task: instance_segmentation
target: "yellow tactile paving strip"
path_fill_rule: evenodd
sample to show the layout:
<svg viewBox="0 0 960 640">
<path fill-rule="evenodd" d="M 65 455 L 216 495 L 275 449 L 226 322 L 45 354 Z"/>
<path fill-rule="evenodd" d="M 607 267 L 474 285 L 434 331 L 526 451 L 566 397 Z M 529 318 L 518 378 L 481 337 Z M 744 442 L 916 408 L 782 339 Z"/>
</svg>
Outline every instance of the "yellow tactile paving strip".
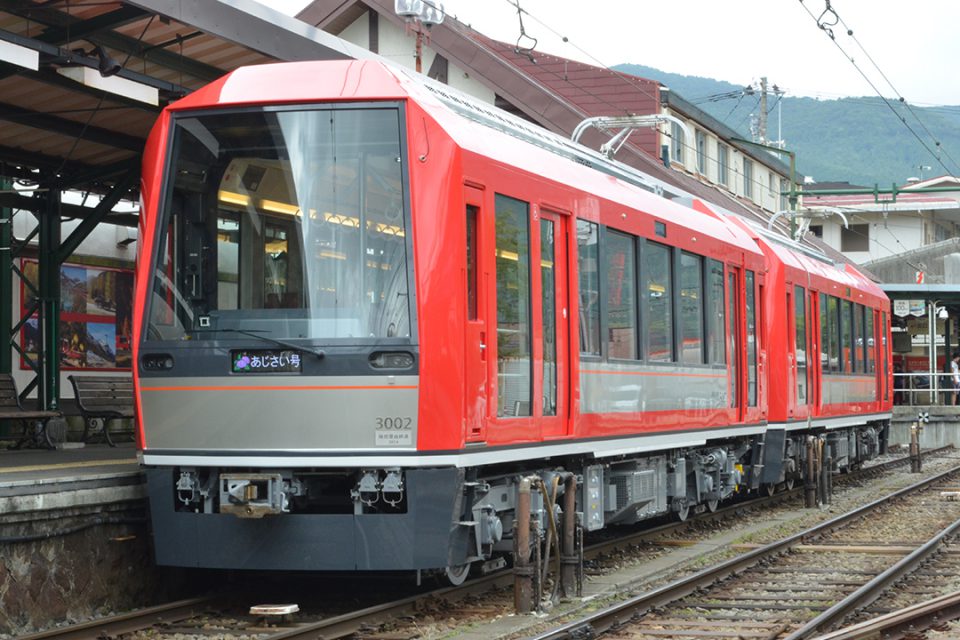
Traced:
<svg viewBox="0 0 960 640">
<path fill-rule="evenodd" d="M 35 465 L 11 467 L 0 467 L 0 474 L 51 470 L 60 469 L 80 468 L 106 466 L 129 465 L 137 465 L 140 463 L 135 459 L 126 460 L 122 459 L 108 459 L 104 460 L 82 461 L 53 464 Z"/>
</svg>

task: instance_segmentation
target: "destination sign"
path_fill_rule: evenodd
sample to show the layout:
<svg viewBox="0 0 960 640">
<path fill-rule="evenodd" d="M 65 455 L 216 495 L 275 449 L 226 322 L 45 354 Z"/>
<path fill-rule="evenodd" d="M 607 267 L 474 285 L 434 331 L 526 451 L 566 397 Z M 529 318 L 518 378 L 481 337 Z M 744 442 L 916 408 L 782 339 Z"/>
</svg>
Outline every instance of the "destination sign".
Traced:
<svg viewBox="0 0 960 640">
<path fill-rule="evenodd" d="M 302 361 L 300 352 L 292 350 L 231 350 L 232 372 L 240 374 L 300 373 L 302 369 Z"/>
</svg>

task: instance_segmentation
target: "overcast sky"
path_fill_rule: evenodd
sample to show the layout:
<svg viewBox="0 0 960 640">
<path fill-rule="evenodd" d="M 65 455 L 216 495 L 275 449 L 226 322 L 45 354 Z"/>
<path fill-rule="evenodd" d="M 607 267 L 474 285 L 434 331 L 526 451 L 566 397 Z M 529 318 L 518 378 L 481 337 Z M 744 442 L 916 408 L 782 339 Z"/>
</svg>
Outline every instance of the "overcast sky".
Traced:
<svg viewBox="0 0 960 640">
<path fill-rule="evenodd" d="M 960 105 L 960 0 L 917 0 L 907 3 L 890 0 L 830 0 L 835 16 L 827 15 L 824 22 L 843 21 L 832 28 L 837 41 L 835 45 L 814 20 L 826 10 L 827 0 L 631 0 L 519 0 L 524 12 L 525 33 L 538 40 L 535 49 L 603 66 L 634 62 L 670 72 L 707 77 L 746 85 L 764 76 L 794 96 L 816 96 L 827 99 L 876 93 L 836 45 L 840 45 L 885 96 L 894 98 L 897 92 L 919 106 L 938 104 Z M 503 41 L 516 42 L 521 33 L 514 0 L 445 0 L 446 11 L 485 34 Z M 271 0 L 267 4 L 291 14 L 310 3 L 303 0 Z M 530 46 L 532 41 L 524 38 L 520 46 Z M 884 74 L 896 91 L 884 79 Z"/>
</svg>

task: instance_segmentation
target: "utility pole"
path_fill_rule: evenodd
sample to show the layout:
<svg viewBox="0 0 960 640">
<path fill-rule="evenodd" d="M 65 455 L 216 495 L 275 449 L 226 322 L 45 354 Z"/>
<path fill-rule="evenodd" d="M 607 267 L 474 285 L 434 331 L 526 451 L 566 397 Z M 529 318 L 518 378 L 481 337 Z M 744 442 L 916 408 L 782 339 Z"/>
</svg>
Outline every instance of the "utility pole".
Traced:
<svg viewBox="0 0 960 640">
<path fill-rule="evenodd" d="M 767 144 L 767 77 L 763 76 L 760 81 L 760 97 L 759 130 L 759 142 L 762 144 Z"/>
</svg>

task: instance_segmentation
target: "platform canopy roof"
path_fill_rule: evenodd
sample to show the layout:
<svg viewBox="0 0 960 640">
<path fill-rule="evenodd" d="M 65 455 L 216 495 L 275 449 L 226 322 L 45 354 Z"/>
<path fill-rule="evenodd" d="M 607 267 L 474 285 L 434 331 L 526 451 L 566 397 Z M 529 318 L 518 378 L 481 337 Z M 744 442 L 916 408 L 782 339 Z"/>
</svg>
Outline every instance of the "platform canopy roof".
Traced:
<svg viewBox="0 0 960 640">
<path fill-rule="evenodd" d="M 128 186 L 131 169 L 139 170 L 139 157 L 150 129 L 163 106 L 238 67 L 275 61 L 373 57 L 372 53 L 251 0 L 139 0 L 135 1 L 69 0 L 0 0 L 0 175 L 29 180 L 55 180 L 60 188 L 76 188 L 106 193 L 123 178 Z M 31 208 L 23 195 L 0 193 L 0 206 Z"/>
</svg>

